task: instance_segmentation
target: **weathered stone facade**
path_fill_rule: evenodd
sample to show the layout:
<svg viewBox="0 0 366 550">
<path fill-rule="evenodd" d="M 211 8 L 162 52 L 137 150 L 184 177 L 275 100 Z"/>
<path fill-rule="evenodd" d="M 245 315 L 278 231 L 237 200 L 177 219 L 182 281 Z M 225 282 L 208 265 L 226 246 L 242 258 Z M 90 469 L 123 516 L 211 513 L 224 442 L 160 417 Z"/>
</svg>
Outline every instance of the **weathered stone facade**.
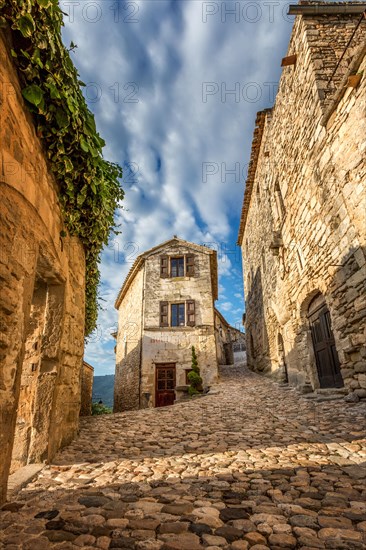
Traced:
<svg viewBox="0 0 366 550">
<path fill-rule="evenodd" d="M 81 374 L 81 395 L 80 416 L 90 416 L 92 411 L 92 400 L 93 386 L 94 368 L 89 364 L 85 361 L 83 361 L 82 369 Z"/>
<path fill-rule="evenodd" d="M 204 387 L 208 387 L 217 380 L 217 351 L 216 351 L 218 332 L 215 328 L 215 315 L 214 302 L 217 298 L 217 263 L 216 252 L 208 248 L 175 238 L 146 252 L 137 258 L 119 294 L 116 304 L 119 314 L 116 353 L 116 365 L 114 410 L 118 411 L 158 406 L 158 370 L 166 366 L 173 371 L 175 392 L 174 400 L 183 398 L 187 388 L 187 374 L 191 368 L 192 354 L 192 346 L 195 346 Z M 174 312 L 179 310 L 182 317 L 177 324 Z M 174 261 L 181 260 L 181 268 Z"/>
<path fill-rule="evenodd" d="M 246 358 L 245 352 L 246 348 L 246 338 L 245 333 L 230 325 L 219 311 L 215 307 L 215 324 L 216 344 L 218 361 L 219 365 L 232 365 L 237 362 L 243 362 Z"/>
<path fill-rule="evenodd" d="M 0 502 L 5 501 L 8 473 L 28 463 L 50 460 L 59 448 L 71 441 L 77 431 L 80 403 L 80 380 L 84 341 L 84 326 L 85 264 L 83 248 L 77 238 L 60 237 L 61 232 L 65 230 L 60 210 L 56 183 L 47 166 L 46 158 L 30 115 L 23 101 L 16 71 L 13 66 L 8 43 L 1 33 L 0 38 L 1 125 L 0 130 L 1 154 L 0 161 L 1 215 L 0 268 L 1 287 L 0 308 L 0 341 L 1 357 L 0 382 Z"/>
<path fill-rule="evenodd" d="M 352 3 L 353 14 L 346 13 L 348 4 L 317 4 L 302 1 L 294 10 L 299 14 L 295 21 L 274 107 L 258 114 L 244 199 L 238 243 L 242 248 L 246 302 L 246 322 L 248 365 L 258 371 L 277 373 L 279 377 L 301 387 L 316 388 L 344 384 L 348 391 L 354 391 L 360 397 L 366 397 L 366 316 L 365 259 L 366 197 L 365 193 L 366 157 L 366 59 L 365 55 L 366 19 L 361 15 L 366 6 Z M 338 379 L 332 384 L 324 373 L 324 364 L 336 368 Z M 316 334 L 320 322 L 322 335 Z"/>
<path fill-rule="evenodd" d="M 231 329 L 232 329 L 220 312 L 215 308 L 215 324 L 216 344 L 217 356 L 219 365 L 229 365 L 234 363 L 233 347 L 232 342 L 232 336 Z"/>
</svg>

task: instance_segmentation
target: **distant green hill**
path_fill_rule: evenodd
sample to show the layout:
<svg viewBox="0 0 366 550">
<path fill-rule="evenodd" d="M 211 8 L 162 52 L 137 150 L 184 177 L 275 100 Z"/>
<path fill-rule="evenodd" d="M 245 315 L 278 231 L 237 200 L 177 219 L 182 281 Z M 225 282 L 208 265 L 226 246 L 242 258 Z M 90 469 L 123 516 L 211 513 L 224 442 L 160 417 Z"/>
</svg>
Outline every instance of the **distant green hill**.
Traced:
<svg viewBox="0 0 366 550">
<path fill-rule="evenodd" d="M 113 407 L 114 381 L 114 375 L 105 375 L 103 376 L 94 376 L 93 387 L 93 402 L 97 402 L 101 399 L 105 405 L 109 407 Z"/>
</svg>

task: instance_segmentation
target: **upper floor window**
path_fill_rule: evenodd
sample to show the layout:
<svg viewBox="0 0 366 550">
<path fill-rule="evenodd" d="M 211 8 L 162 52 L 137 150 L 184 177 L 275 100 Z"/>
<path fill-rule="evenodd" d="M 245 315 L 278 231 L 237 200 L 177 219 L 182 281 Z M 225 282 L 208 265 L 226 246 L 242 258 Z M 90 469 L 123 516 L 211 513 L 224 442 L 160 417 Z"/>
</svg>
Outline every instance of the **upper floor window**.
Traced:
<svg viewBox="0 0 366 550">
<path fill-rule="evenodd" d="M 176 304 L 171 304 L 171 326 L 174 327 L 181 326 L 185 326 L 185 304 L 183 303 L 180 303 Z"/>
<path fill-rule="evenodd" d="M 195 307 L 195 300 L 188 300 L 184 302 L 174 303 L 170 303 L 166 301 L 160 302 L 160 327 L 174 327 L 191 326 L 195 326 L 196 322 L 195 321 L 196 314 Z"/>
<path fill-rule="evenodd" d="M 160 277 L 164 278 L 168 278 L 185 277 L 183 276 L 191 277 L 195 277 L 195 255 L 191 254 L 187 254 L 180 256 L 172 256 L 164 255 L 160 256 Z"/>
<path fill-rule="evenodd" d="M 174 257 L 170 258 L 170 271 L 171 277 L 183 277 L 185 272 L 184 267 L 184 256 L 180 256 L 182 257 Z"/>
</svg>

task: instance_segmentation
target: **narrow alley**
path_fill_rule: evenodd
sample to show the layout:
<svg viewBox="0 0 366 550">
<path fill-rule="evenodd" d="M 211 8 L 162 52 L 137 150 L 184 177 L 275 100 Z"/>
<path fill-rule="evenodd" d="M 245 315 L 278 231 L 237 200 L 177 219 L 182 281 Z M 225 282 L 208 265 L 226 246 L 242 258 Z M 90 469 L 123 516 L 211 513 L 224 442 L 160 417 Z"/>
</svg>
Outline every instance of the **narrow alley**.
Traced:
<svg viewBox="0 0 366 550">
<path fill-rule="evenodd" d="M 366 549 L 366 476 L 365 403 L 347 404 L 343 400 L 307 399 L 294 390 L 248 371 L 245 367 L 223 367 L 220 382 L 209 395 L 173 406 L 82 419 L 79 437 L 59 454 L 53 464 L 45 466 L 33 481 L 11 498 L 0 513 L 1 529 L 1 548 L 26 550 L 94 548 L 120 548 L 144 550 L 196 550 L 200 548 L 242 550 L 249 548 L 256 550 L 290 548 L 314 549 L 319 548 Z"/>
</svg>

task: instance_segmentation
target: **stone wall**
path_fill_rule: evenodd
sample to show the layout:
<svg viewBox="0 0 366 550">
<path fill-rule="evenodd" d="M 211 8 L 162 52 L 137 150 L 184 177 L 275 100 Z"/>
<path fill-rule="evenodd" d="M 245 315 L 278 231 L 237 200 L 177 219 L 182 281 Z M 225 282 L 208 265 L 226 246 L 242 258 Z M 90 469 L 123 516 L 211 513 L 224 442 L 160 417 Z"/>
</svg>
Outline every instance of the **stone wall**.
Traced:
<svg viewBox="0 0 366 550">
<path fill-rule="evenodd" d="M 83 249 L 77 238 L 59 237 L 64 228 L 55 181 L 47 166 L 45 156 L 31 117 L 23 101 L 16 72 L 12 64 L 8 42 L 0 34 L 0 99 L 2 114 L 0 132 L 1 152 L 0 161 L 1 215 L 0 268 L 1 287 L 0 312 L 0 342 L 1 358 L 0 381 L 0 462 L 2 466 L 0 476 L 0 502 L 6 499 L 6 483 L 13 456 L 13 469 L 28 463 L 51 460 L 58 449 L 73 439 L 77 429 L 80 404 L 80 378 L 84 341 L 84 320 L 85 266 Z"/>
<path fill-rule="evenodd" d="M 118 311 L 118 326 L 116 350 L 116 365 L 114 391 L 114 412 L 138 409 L 140 405 L 140 374 L 142 331 L 143 299 L 144 277 L 145 270 L 143 265 L 135 276 L 122 301 Z"/>
<path fill-rule="evenodd" d="M 234 358 L 232 344 L 232 329 L 225 319 L 218 310 L 215 309 L 215 327 L 216 349 L 218 364 L 221 365 L 228 365 L 234 363 Z"/>
<path fill-rule="evenodd" d="M 92 396 L 93 386 L 94 368 L 90 365 L 87 362 L 83 361 L 81 376 L 81 397 L 80 416 L 90 416 L 92 412 Z"/>
<path fill-rule="evenodd" d="M 297 54 L 296 66 L 284 67 L 274 108 L 261 114 L 256 121 L 261 139 L 252 145 L 256 160 L 254 174 L 247 188 L 242 217 L 244 229 L 239 236 L 243 257 L 246 304 L 246 321 L 248 364 L 258 371 L 283 373 L 287 369 L 290 383 L 317 388 L 319 383 L 307 316 L 310 301 L 318 292 L 322 293 L 328 306 L 344 384 L 348 390 L 356 390 L 359 396 L 366 396 L 365 303 L 365 218 L 366 204 L 365 189 L 366 81 L 364 73 L 357 88 L 347 85 L 348 71 L 362 73 L 366 68 L 364 43 L 366 20 L 361 24 L 330 86 L 332 93 L 324 93 L 327 83 L 360 16 L 337 15 L 313 17 L 297 16 L 287 55 Z M 337 94 L 337 86 L 342 79 L 343 89 Z"/>
</svg>

